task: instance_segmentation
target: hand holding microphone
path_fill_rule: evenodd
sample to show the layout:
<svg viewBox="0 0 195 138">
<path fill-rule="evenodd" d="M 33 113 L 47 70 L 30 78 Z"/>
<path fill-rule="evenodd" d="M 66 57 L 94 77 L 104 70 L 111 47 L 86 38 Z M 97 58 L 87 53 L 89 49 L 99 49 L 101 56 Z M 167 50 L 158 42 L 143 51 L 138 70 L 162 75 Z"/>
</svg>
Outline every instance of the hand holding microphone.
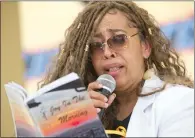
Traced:
<svg viewBox="0 0 195 138">
<path fill-rule="evenodd" d="M 91 98 L 94 104 L 94 106 L 97 110 L 97 112 L 101 112 L 99 114 L 100 118 L 101 118 L 104 112 L 104 108 L 105 109 L 109 106 L 110 106 L 114 99 L 115 99 L 116 95 L 115 93 L 112 93 L 114 90 L 116 86 L 116 83 L 114 79 L 111 75 L 106 74 L 102 74 L 104 75 L 99 76 L 97 80 L 98 81 L 93 82 L 88 85 L 88 91 Z"/>
</svg>

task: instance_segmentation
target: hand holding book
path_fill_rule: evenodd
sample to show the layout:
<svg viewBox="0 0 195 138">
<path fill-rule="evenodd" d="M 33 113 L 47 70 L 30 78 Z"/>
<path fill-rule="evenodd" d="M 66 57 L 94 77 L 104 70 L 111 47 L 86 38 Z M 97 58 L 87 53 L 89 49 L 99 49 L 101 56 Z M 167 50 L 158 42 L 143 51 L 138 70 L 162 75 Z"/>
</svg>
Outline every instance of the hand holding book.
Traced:
<svg viewBox="0 0 195 138">
<path fill-rule="evenodd" d="M 33 96 L 29 97 L 26 92 L 21 86 L 14 83 L 9 83 L 5 85 L 5 87 L 8 97 L 12 111 L 13 117 L 15 124 L 16 128 L 17 136 L 21 136 L 25 137 L 29 136 L 60 137 L 107 137 L 104 128 L 99 118 L 91 100 L 84 86 L 76 73 L 71 73 L 61 78 L 45 86 L 35 93 Z"/>
</svg>

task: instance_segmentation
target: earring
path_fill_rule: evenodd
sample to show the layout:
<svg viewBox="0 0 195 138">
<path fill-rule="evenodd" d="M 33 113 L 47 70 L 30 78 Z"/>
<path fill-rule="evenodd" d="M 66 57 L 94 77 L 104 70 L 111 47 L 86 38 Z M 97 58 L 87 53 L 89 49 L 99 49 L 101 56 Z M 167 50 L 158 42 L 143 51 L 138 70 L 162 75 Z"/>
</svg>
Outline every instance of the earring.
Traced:
<svg viewBox="0 0 195 138">
<path fill-rule="evenodd" d="M 89 47 L 88 43 L 85 48 L 85 52 L 87 52 L 89 48 Z"/>
<path fill-rule="evenodd" d="M 153 35 L 152 30 L 151 28 L 148 28 L 148 31 L 150 35 Z"/>
<path fill-rule="evenodd" d="M 81 25 L 81 23 L 79 23 L 77 27 L 77 29 L 79 29 Z"/>
<path fill-rule="evenodd" d="M 147 69 L 145 73 L 144 74 L 143 79 L 146 80 L 150 79 L 154 74 L 154 72 L 153 68 L 150 68 L 149 61 L 147 59 L 146 63 L 147 65 Z"/>
</svg>

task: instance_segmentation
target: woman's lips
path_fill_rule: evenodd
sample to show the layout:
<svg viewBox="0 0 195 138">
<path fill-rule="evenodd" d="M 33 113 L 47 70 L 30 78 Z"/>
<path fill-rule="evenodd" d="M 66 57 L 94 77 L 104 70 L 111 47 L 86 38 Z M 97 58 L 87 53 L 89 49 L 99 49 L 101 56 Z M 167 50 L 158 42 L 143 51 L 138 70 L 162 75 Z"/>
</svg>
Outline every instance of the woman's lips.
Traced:
<svg viewBox="0 0 195 138">
<path fill-rule="evenodd" d="M 103 68 L 105 72 L 106 73 L 114 77 L 116 77 L 121 71 L 124 66 L 120 64 L 115 62 L 115 63 L 104 64 Z"/>
<path fill-rule="evenodd" d="M 117 67 L 109 68 L 111 69 L 107 70 L 107 74 L 112 75 L 110 76 L 116 77 L 121 71 L 123 67 L 122 66 L 121 67 Z"/>
</svg>

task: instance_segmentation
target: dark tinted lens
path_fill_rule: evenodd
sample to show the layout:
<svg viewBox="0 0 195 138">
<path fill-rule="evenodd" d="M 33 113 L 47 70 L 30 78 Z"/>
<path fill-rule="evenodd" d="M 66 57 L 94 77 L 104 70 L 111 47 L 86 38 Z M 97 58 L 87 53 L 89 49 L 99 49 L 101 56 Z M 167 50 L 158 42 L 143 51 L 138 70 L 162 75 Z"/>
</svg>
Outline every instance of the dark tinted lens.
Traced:
<svg viewBox="0 0 195 138">
<path fill-rule="evenodd" d="M 102 43 L 100 42 L 93 42 L 90 44 L 90 48 L 92 52 L 94 52 L 98 51 L 102 49 Z"/>
<path fill-rule="evenodd" d="M 92 42 L 90 45 L 93 47 L 96 47 L 99 48 L 97 47 L 101 48 L 102 47 L 102 43 L 100 42 Z"/>
<path fill-rule="evenodd" d="M 123 46 L 125 44 L 126 40 L 126 35 L 124 34 L 119 34 L 121 35 L 116 35 L 109 39 L 108 42 L 110 45 L 114 47 L 119 46 Z"/>
</svg>

